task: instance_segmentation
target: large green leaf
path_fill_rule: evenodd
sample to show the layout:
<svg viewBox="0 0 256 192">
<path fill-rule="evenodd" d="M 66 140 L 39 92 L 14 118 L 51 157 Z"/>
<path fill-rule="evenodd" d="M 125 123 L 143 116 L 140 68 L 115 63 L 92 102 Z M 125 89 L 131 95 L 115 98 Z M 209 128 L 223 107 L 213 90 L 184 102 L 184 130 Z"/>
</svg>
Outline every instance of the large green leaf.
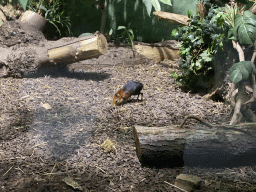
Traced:
<svg viewBox="0 0 256 192">
<path fill-rule="evenodd" d="M 27 3 L 28 5 L 28 0 L 19 0 L 19 2 L 22 6 L 24 10 L 25 11 L 26 11 Z"/>
<path fill-rule="evenodd" d="M 162 2 L 163 3 L 171 6 L 172 5 L 171 0 L 142 0 L 142 1 L 146 7 L 146 10 L 149 16 L 150 16 L 152 8 L 153 6 L 156 11 L 161 11 L 161 7 L 159 2 Z"/>
<path fill-rule="evenodd" d="M 233 32 L 234 34 L 235 40 L 242 44 L 253 44 L 256 38 L 256 18 L 248 9 L 246 12 L 245 10 L 243 15 L 237 14 L 235 17 L 235 24 Z"/>
<path fill-rule="evenodd" d="M 171 0 L 160 0 L 162 3 L 172 6 Z"/>
<path fill-rule="evenodd" d="M 152 4 L 151 0 L 142 0 L 144 4 L 146 7 L 147 12 L 149 16 L 150 16 L 152 8 Z"/>
<path fill-rule="evenodd" d="M 161 7 L 159 1 L 157 0 L 151 0 L 153 6 L 156 11 L 161 11 Z"/>
<path fill-rule="evenodd" d="M 229 73 L 229 79 L 236 84 L 240 82 L 248 80 L 251 74 L 255 74 L 256 73 L 256 69 L 254 65 L 254 64 L 249 61 L 242 61 L 237 63 L 236 63 L 230 68 Z"/>
</svg>

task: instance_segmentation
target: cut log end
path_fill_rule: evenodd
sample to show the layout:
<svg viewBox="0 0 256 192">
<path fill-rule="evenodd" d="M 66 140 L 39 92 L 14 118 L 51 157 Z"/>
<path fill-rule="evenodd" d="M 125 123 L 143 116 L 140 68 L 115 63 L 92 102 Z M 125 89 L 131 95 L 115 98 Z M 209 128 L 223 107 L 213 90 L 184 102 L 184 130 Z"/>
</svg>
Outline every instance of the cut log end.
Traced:
<svg viewBox="0 0 256 192">
<path fill-rule="evenodd" d="M 106 37 L 102 34 L 99 34 L 98 37 L 98 48 L 100 53 L 102 54 L 106 54 L 107 50 L 107 41 Z"/>
</svg>

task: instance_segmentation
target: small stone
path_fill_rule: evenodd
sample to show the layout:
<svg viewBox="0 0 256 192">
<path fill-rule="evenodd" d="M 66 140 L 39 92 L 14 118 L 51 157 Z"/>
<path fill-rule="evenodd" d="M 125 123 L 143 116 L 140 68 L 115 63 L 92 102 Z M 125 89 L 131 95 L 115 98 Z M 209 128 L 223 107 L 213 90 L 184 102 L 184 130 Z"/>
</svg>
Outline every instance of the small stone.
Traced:
<svg viewBox="0 0 256 192">
<path fill-rule="evenodd" d="M 185 174 L 181 174 L 176 177 L 175 186 L 176 184 L 176 186 L 185 190 L 189 192 L 192 191 L 200 189 L 202 181 L 202 179 L 196 176 L 192 175 Z"/>
</svg>

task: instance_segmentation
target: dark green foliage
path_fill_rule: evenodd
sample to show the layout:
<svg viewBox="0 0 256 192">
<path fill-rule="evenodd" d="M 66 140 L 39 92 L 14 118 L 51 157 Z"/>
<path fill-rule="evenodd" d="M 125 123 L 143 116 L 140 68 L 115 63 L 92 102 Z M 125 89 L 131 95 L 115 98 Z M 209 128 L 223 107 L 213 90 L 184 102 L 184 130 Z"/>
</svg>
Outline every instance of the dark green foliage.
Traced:
<svg viewBox="0 0 256 192">
<path fill-rule="evenodd" d="M 121 36 L 119 37 L 121 38 L 127 43 L 131 43 L 132 48 L 134 51 L 134 43 L 133 39 L 134 41 L 134 37 L 133 30 L 131 29 L 129 29 L 124 26 L 120 26 L 116 29 L 119 30 L 123 31 L 122 32 Z"/>
<path fill-rule="evenodd" d="M 40 1 L 42 0 L 18 0 L 18 1 L 22 6 L 25 11 L 28 8 L 33 11 L 40 14 L 45 17 L 46 20 L 57 30 L 58 34 L 52 34 L 62 36 L 61 31 L 65 31 L 65 35 L 69 35 L 71 34 L 70 27 L 71 29 L 71 24 L 69 14 L 66 10 L 68 5 L 67 1 L 65 0 L 55 0 L 51 2 L 48 0 Z"/>
<path fill-rule="evenodd" d="M 238 2 L 244 4 L 248 4 L 249 2 L 249 0 L 235 0 Z"/>
<path fill-rule="evenodd" d="M 249 61 L 243 61 L 236 63 L 230 68 L 229 73 L 229 78 L 232 82 L 236 84 L 240 82 L 242 82 L 248 80 L 251 75 L 256 73 L 256 69 L 254 65 L 254 64 Z"/>
<path fill-rule="evenodd" d="M 253 44 L 256 38 L 256 18 L 248 9 L 246 12 L 245 10 L 243 15 L 237 14 L 235 17 L 235 25 L 233 29 L 231 29 L 231 33 L 228 35 L 232 35 L 231 39 L 233 39 L 241 44 Z"/>
<path fill-rule="evenodd" d="M 224 25 L 224 21 L 223 14 L 219 13 L 222 11 L 221 8 L 215 7 L 211 7 L 209 10 L 208 15 L 203 19 L 201 21 L 199 16 L 190 16 L 190 25 L 178 28 L 178 30 L 173 30 L 172 34 L 178 41 L 182 42 L 180 45 L 181 52 L 180 54 L 181 56 L 180 67 L 183 68 L 184 72 L 178 76 L 177 80 L 184 88 L 195 89 L 204 87 L 205 82 L 213 77 L 209 75 L 214 73 L 212 72 L 213 68 L 211 62 L 214 58 L 214 54 L 222 47 L 227 38 L 225 38 L 225 34 L 227 34 L 228 29 Z"/>
<path fill-rule="evenodd" d="M 146 8 L 148 15 L 149 17 L 151 14 L 152 8 L 153 6 L 156 11 L 161 11 L 160 1 L 161 2 L 164 4 L 166 4 L 172 6 L 171 0 L 142 0 L 142 1 L 144 4 Z"/>
<path fill-rule="evenodd" d="M 45 0 L 41 6 L 39 2 L 34 0 L 33 1 L 29 1 L 29 5 L 28 7 L 35 12 L 38 12 L 39 8 L 40 9 L 44 11 L 44 15 L 43 15 L 48 22 L 52 25 L 54 26 L 58 33 L 59 34 L 55 34 L 57 37 L 57 35 L 62 36 L 61 31 L 65 31 L 65 35 L 70 35 L 71 33 L 70 29 L 71 25 L 70 19 L 68 14 L 67 14 L 65 10 L 65 6 L 67 6 L 67 4 L 65 0 L 55 0 L 50 3 L 49 0 L 47 1 Z"/>
<path fill-rule="evenodd" d="M 235 19 L 234 28 L 231 28 L 229 32 L 230 39 L 233 39 L 241 44 L 250 44 L 248 45 L 254 44 L 254 42 L 256 38 L 256 17 L 251 12 L 247 10 L 248 11 L 244 11 L 243 15 L 239 14 L 235 16 Z M 229 75 L 230 80 L 236 84 L 247 80 L 251 75 L 256 73 L 256 70 L 254 64 L 253 64 L 249 61 L 243 61 L 236 63 L 229 69 L 230 77 Z"/>
</svg>

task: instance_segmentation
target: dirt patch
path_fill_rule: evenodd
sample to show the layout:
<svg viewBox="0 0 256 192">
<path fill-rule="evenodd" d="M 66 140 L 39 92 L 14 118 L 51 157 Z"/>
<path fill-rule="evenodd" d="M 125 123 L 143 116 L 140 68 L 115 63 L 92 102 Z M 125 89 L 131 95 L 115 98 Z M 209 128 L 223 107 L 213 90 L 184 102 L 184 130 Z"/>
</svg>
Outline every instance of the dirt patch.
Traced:
<svg viewBox="0 0 256 192">
<path fill-rule="evenodd" d="M 2 191 L 77 191 L 65 183 L 63 179 L 68 176 L 78 183 L 84 191 L 180 191 L 165 183 L 165 181 L 173 184 L 176 176 L 181 173 L 188 173 L 200 176 L 204 181 L 201 191 L 255 191 L 256 179 L 255 172 L 256 166 L 247 166 L 231 168 L 209 168 L 195 167 L 169 168 L 159 169 L 142 167 L 136 156 L 132 132 L 132 128 L 135 124 L 150 126 L 162 126 L 172 124 L 180 124 L 186 115 L 197 115 L 208 120 L 209 122 L 219 124 L 228 122 L 230 117 L 229 107 L 219 102 L 207 101 L 199 95 L 182 92 L 176 85 L 169 72 L 177 69 L 170 67 L 176 63 L 167 64 L 155 63 L 140 56 L 132 57 L 133 53 L 129 47 L 117 47 L 111 44 L 108 52 L 97 59 L 92 59 L 71 64 L 66 67 L 46 67 L 30 71 L 23 74 L 21 79 L 6 78 L 1 80 L 1 115 L 11 112 L 16 116 L 8 122 L 13 122 L 20 117 L 23 121 L 5 126 L 6 122 L 1 124 L 0 151 L 0 186 Z M 118 107 L 111 107 L 113 94 L 129 80 L 136 80 L 144 83 L 144 101 L 136 101 L 134 96 L 125 105 Z M 106 139 L 110 139 L 115 145 L 115 150 L 109 153 L 105 152 L 100 146 Z M 186 126 L 191 129 L 196 128 L 206 129 L 206 127 L 192 120 Z M 23 132 L 18 128 L 22 125 L 26 127 Z M 23 50 L 23 45 L 18 48 Z M 6 106 L 12 106 L 12 110 Z"/>
</svg>

